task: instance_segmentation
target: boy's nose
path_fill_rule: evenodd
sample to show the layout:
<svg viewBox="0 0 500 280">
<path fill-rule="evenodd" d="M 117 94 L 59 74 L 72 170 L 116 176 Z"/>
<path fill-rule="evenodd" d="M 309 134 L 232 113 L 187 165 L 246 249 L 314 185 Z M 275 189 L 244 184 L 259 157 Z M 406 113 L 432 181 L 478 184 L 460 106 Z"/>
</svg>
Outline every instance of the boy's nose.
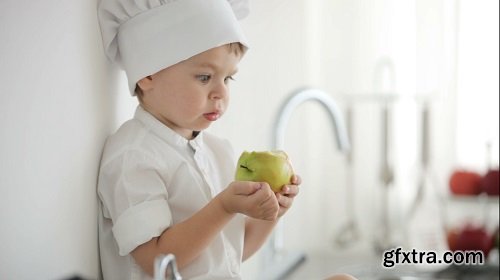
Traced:
<svg viewBox="0 0 500 280">
<path fill-rule="evenodd" d="M 210 95 L 210 99 L 220 99 L 225 98 L 228 94 L 229 90 L 226 84 L 222 83 L 224 84 L 219 85 L 213 89 Z"/>
</svg>

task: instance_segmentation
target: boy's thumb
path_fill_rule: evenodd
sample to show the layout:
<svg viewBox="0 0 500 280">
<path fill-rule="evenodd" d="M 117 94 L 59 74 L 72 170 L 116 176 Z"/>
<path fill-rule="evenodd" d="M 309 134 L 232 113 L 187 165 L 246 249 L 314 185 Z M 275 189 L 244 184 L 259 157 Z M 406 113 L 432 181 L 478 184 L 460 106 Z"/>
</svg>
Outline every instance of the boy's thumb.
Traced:
<svg viewBox="0 0 500 280">
<path fill-rule="evenodd" d="M 259 182 L 243 181 L 244 182 L 240 182 L 240 184 L 237 184 L 236 189 L 236 194 L 241 195 L 250 195 L 254 193 L 260 189 L 263 188 L 263 183 Z"/>
</svg>

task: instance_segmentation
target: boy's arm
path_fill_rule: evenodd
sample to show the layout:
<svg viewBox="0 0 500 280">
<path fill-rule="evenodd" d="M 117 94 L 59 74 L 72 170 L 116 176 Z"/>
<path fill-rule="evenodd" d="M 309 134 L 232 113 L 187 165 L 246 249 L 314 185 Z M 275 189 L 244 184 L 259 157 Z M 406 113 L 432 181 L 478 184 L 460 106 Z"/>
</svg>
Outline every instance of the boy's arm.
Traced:
<svg viewBox="0 0 500 280">
<path fill-rule="evenodd" d="M 154 271 L 154 260 L 159 254 L 166 253 L 171 253 L 175 255 L 179 268 L 182 268 L 191 262 L 212 242 L 215 237 L 234 216 L 237 213 L 242 213 L 260 219 L 275 220 L 278 213 L 278 206 L 269 187 L 263 188 L 261 183 L 245 182 L 235 182 L 213 199 L 203 208 L 188 219 L 180 223 L 174 225 L 165 230 L 160 236 L 152 239 L 134 249 L 131 253 L 137 264 L 148 274 L 153 275 Z"/>
<path fill-rule="evenodd" d="M 199 255 L 199 254 L 214 238 L 230 220 L 236 214 L 227 212 L 223 207 L 221 201 L 217 197 L 190 218 L 183 222 L 172 226 L 167 229 L 158 237 L 156 237 L 134 249 L 131 254 L 142 269 L 152 276 L 154 272 L 154 261 L 157 256 L 162 253 L 173 253 L 176 257 L 178 267 L 181 268 L 188 264 Z"/>
<path fill-rule="evenodd" d="M 256 219 L 248 217 L 246 221 L 245 228 L 244 248 L 243 255 L 243 261 L 244 261 L 254 254 L 265 242 L 272 231 L 278 220 L 269 221 Z M 288 185 L 284 186 L 280 193 L 275 194 L 280 207 L 278 217 L 279 218 L 284 215 L 293 203 L 294 197 L 298 194 L 299 190 L 298 186 L 301 184 L 301 178 L 295 175 L 292 179 L 292 185 Z"/>
<path fill-rule="evenodd" d="M 243 261 L 247 260 L 251 256 L 263 245 L 272 231 L 278 220 L 270 221 L 260 220 L 248 217 L 246 220 L 245 227 L 244 247 L 243 254 Z"/>
</svg>

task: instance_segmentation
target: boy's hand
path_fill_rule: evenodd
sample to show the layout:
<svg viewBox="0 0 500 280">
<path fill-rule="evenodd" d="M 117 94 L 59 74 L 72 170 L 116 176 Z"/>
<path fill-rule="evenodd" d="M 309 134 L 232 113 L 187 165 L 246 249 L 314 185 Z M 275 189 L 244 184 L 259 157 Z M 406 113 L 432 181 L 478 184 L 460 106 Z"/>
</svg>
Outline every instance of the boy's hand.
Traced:
<svg viewBox="0 0 500 280">
<path fill-rule="evenodd" d="M 279 205 L 279 209 L 278 216 L 279 217 L 283 216 L 286 212 L 292 205 L 293 203 L 294 197 L 298 195 L 299 191 L 299 186 L 301 183 L 301 179 L 298 175 L 294 175 L 291 182 L 291 185 L 285 185 L 279 193 L 276 193 L 276 197 L 278 201 Z"/>
<path fill-rule="evenodd" d="M 267 183 L 260 182 L 234 181 L 219 196 L 224 210 L 229 213 L 241 213 L 253 218 L 272 221 L 276 220 L 280 208 L 278 202 L 277 198 Z"/>
</svg>

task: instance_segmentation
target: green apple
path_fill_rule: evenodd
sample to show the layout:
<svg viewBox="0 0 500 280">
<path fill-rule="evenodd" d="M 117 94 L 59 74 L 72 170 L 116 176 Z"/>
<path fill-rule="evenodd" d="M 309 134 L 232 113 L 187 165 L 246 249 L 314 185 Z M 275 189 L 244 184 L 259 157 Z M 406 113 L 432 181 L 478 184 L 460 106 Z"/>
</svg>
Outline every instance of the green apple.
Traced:
<svg viewBox="0 0 500 280">
<path fill-rule="evenodd" d="M 241 155 L 238 161 L 235 179 L 239 181 L 267 182 L 274 192 L 279 192 L 283 186 L 291 183 L 291 179 L 294 174 L 292 166 L 287 154 L 282 151 L 277 151 L 249 152 L 245 151 Z"/>
</svg>

